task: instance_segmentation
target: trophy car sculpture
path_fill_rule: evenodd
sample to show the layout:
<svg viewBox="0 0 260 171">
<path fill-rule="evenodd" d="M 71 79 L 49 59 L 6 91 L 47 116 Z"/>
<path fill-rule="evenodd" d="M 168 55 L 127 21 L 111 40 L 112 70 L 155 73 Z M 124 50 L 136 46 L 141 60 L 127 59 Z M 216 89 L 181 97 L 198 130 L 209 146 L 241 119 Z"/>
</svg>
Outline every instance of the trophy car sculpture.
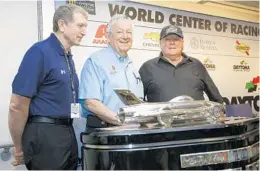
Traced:
<svg viewBox="0 0 260 171">
<path fill-rule="evenodd" d="M 125 124 L 130 123 L 138 123 L 142 126 L 146 126 L 147 123 L 157 123 L 161 126 L 168 127 L 172 127 L 181 125 L 194 124 L 214 124 L 222 122 L 225 120 L 224 109 L 224 105 L 219 103 L 210 101 L 202 100 L 194 100 L 188 96 L 179 96 L 173 99 L 168 102 L 164 102 L 152 103 L 145 102 L 136 97 L 131 91 L 124 89 L 114 89 L 114 90 L 121 100 L 126 106 L 119 109 L 118 114 L 118 118 L 120 122 Z"/>
</svg>

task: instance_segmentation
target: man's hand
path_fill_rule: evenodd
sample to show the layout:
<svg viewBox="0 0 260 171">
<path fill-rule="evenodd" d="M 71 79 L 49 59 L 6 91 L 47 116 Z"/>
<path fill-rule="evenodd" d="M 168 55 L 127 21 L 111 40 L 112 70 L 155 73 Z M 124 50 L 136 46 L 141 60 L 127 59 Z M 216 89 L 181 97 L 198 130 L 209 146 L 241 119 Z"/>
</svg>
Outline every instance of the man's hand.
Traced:
<svg viewBox="0 0 260 171">
<path fill-rule="evenodd" d="M 115 113 L 103 104 L 103 103 L 96 99 L 86 99 L 84 103 L 85 108 L 93 113 L 99 118 L 107 123 L 115 125 L 120 125 L 122 124 L 118 121 L 117 114 Z"/>
<path fill-rule="evenodd" d="M 24 164 L 24 160 L 23 151 L 21 150 L 16 150 L 18 149 L 14 147 L 13 151 L 14 157 L 15 160 L 11 163 L 13 166 L 23 165 Z"/>
</svg>

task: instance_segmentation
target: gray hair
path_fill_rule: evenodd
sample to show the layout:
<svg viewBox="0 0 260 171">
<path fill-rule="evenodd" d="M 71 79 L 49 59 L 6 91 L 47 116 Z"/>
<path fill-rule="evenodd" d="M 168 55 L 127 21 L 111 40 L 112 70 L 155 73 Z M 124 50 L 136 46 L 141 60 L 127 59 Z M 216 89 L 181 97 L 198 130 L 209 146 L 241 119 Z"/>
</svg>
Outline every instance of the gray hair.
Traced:
<svg viewBox="0 0 260 171">
<path fill-rule="evenodd" d="M 84 9 L 81 7 L 77 5 L 71 4 L 66 4 L 61 6 L 56 9 L 53 19 L 53 31 L 56 32 L 59 30 L 58 22 L 60 19 L 65 21 L 66 24 L 73 21 L 73 14 L 76 13 L 80 13 L 84 15 L 87 20 L 88 18 L 88 12 Z"/>
<path fill-rule="evenodd" d="M 117 21 L 125 20 L 130 21 L 131 21 L 132 25 L 133 28 L 134 26 L 132 20 L 127 16 L 123 14 L 117 14 L 113 16 L 112 17 L 108 23 L 107 24 L 106 32 L 110 35 L 111 35 L 112 31 L 112 25 Z"/>
</svg>

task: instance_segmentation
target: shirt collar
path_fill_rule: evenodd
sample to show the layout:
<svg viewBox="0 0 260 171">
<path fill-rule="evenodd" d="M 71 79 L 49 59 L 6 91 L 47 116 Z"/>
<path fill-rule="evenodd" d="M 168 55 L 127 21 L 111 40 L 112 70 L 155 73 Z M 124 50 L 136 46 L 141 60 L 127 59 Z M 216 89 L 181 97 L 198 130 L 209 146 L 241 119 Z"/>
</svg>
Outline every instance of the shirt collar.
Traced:
<svg viewBox="0 0 260 171">
<path fill-rule="evenodd" d="M 182 55 L 183 57 L 180 63 L 187 63 L 189 61 L 194 62 L 192 58 L 191 58 L 183 52 Z M 161 60 L 166 61 L 166 60 L 162 58 L 164 58 L 162 52 L 160 52 L 159 57 L 157 61 L 157 65 Z"/>
<path fill-rule="evenodd" d="M 108 45 L 108 47 L 113 53 L 113 55 L 114 53 L 119 62 L 124 62 L 122 63 L 126 62 L 130 62 L 131 60 L 128 56 L 128 55 L 125 57 L 120 56 L 113 48 L 111 45 Z"/>
<path fill-rule="evenodd" d="M 65 50 L 63 48 L 61 43 L 54 33 L 51 33 L 50 38 L 49 36 L 50 41 L 53 46 L 57 51 L 59 54 L 59 55 L 64 56 L 65 54 Z M 72 56 L 71 50 L 70 50 L 67 55 L 70 56 Z"/>
</svg>

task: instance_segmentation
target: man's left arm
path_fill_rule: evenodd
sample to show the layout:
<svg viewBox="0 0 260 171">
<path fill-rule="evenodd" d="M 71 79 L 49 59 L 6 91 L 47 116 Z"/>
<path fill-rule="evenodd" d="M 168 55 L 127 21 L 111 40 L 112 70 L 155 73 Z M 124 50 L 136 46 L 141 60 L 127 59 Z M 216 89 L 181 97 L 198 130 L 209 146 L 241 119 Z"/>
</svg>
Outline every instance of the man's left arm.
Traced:
<svg viewBox="0 0 260 171">
<path fill-rule="evenodd" d="M 209 74 L 205 67 L 202 65 L 203 68 L 202 69 L 204 73 L 204 77 L 205 76 L 203 80 L 205 85 L 205 92 L 207 95 L 209 99 L 209 100 L 221 103 L 223 103 L 223 100 L 221 95 L 219 91 Z"/>
<path fill-rule="evenodd" d="M 149 77 L 151 74 L 147 72 L 149 68 L 145 62 L 140 68 L 139 70 L 139 74 L 141 79 L 141 84 L 143 84 L 143 88 L 142 86 L 143 92 L 143 100 L 146 101 L 147 101 L 147 97 L 149 84 L 149 80 L 148 82 Z"/>
</svg>

